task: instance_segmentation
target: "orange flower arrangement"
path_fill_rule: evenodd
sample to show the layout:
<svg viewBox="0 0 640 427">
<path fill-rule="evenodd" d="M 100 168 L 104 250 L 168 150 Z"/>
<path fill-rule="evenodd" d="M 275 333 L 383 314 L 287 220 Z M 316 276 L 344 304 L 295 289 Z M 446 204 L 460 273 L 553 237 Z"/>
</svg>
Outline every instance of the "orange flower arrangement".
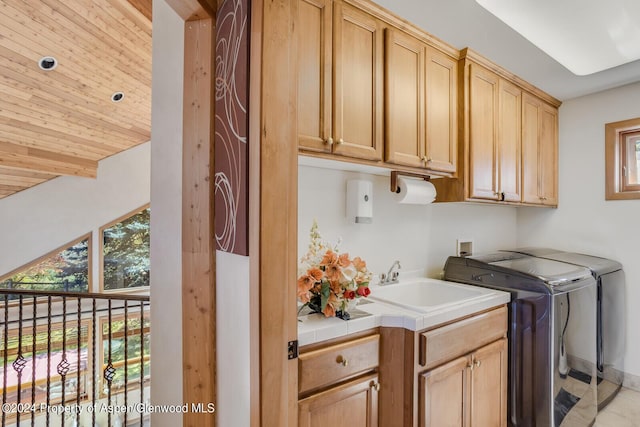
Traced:
<svg viewBox="0 0 640 427">
<path fill-rule="evenodd" d="M 323 242 L 318 230 L 317 223 L 314 219 L 310 234 L 311 240 L 308 253 L 301 260 L 299 275 L 297 282 L 297 293 L 299 301 L 316 312 L 322 313 L 327 317 L 338 317 L 348 320 L 350 316 L 348 310 L 358 298 L 367 297 L 370 293 L 369 285 L 371 274 L 366 267 L 366 262 L 359 257 L 351 259 L 348 253 L 339 253 L 337 246 L 331 247 Z"/>
</svg>

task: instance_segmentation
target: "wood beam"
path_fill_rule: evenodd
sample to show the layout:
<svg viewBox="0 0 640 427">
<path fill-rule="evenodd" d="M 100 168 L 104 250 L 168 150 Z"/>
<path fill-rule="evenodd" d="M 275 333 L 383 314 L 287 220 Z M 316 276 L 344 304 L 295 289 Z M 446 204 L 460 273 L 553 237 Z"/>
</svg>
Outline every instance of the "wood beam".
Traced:
<svg viewBox="0 0 640 427">
<path fill-rule="evenodd" d="M 183 343 L 183 403 L 216 403 L 216 346 L 215 275 L 214 213 L 213 166 L 213 62 L 214 36 L 212 19 L 185 22 L 183 143 L 182 248 L 182 317 Z M 183 415 L 183 426 L 188 427 L 213 427 L 216 423 L 215 414 L 200 414 L 189 411 Z"/>
<path fill-rule="evenodd" d="M 11 168 L 48 173 L 47 174 L 77 176 L 95 178 L 97 175 L 98 161 L 87 159 L 20 145 L 8 142 L 4 142 L 0 141 L 0 166 Z"/>
<path fill-rule="evenodd" d="M 297 149 L 297 91 L 295 83 L 297 78 L 296 40 L 298 28 L 294 24 L 298 0 L 272 0 L 263 2 L 262 31 L 262 59 L 260 153 L 261 158 L 260 241 L 260 300 L 261 376 L 261 422 L 263 426 L 296 427 L 298 423 L 297 414 L 298 360 L 288 360 L 287 342 L 297 340 L 297 328 L 295 283 L 297 270 L 297 184 L 298 180 Z"/>
<path fill-rule="evenodd" d="M 217 9 L 217 5 L 216 0 L 166 0 L 167 4 L 185 21 L 195 21 L 214 17 Z"/>
<path fill-rule="evenodd" d="M 150 21 L 152 21 L 152 0 L 127 0 L 131 5 L 141 13 Z"/>
</svg>

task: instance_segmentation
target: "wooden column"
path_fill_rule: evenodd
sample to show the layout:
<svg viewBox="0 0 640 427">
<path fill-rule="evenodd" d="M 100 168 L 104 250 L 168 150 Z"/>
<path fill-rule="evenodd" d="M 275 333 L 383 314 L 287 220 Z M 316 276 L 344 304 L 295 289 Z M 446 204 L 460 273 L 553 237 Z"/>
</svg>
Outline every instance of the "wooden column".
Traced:
<svg viewBox="0 0 640 427">
<path fill-rule="evenodd" d="M 297 9 L 297 0 L 271 0 L 262 4 L 262 63 L 260 149 L 261 178 L 260 190 L 260 316 L 261 374 L 261 427 L 297 427 L 297 359 L 287 360 L 287 341 L 297 340 L 297 325 L 295 295 L 295 284 L 297 269 L 297 98 L 294 20 Z"/>
<path fill-rule="evenodd" d="M 216 340 L 215 317 L 215 253 L 213 223 L 213 151 L 213 96 L 212 92 L 213 48 L 213 19 L 201 19 L 185 22 L 183 149 L 182 257 L 183 399 L 184 403 L 216 403 L 216 361 L 215 344 Z M 215 426 L 215 414 L 198 414 L 190 411 L 183 416 L 183 426 L 205 427 Z"/>
</svg>

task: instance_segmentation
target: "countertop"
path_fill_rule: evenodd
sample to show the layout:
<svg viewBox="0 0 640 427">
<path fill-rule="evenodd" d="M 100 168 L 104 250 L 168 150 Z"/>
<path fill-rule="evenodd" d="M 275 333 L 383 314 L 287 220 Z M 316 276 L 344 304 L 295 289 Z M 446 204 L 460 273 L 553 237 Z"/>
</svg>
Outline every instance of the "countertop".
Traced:
<svg viewBox="0 0 640 427">
<path fill-rule="evenodd" d="M 428 328 L 483 311 L 508 303 L 510 299 L 510 293 L 456 283 L 456 286 L 467 286 L 483 293 L 482 297 L 456 304 L 451 304 L 425 312 L 421 312 L 368 298 L 361 298 L 356 311 L 350 320 L 346 321 L 338 318 L 327 318 L 320 314 L 314 314 L 302 315 L 298 317 L 298 337 L 299 347 L 351 334 L 376 327 L 396 327 L 416 331 Z M 428 282 L 451 283 L 435 279 L 413 277 L 403 282 L 420 280 Z M 374 284 L 371 288 L 373 296 L 377 288 Z"/>
</svg>

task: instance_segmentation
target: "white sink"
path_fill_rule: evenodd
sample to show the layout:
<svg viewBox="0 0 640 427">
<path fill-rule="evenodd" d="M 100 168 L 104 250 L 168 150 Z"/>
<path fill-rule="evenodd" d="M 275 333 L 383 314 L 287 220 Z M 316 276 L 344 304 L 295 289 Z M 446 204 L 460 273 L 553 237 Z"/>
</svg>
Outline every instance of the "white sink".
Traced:
<svg viewBox="0 0 640 427">
<path fill-rule="evenodd" d="M 434 279 L 419 279 L 411 282 L 377 286 L 373 287 L 372 291 L 369 297 L 371 299 L 399 306 L 420 312 L 429 312 L 453 305 L 467 303 L 490 295 L 491 291 L 487 289 L 438 280 Z"/>
</svg>

